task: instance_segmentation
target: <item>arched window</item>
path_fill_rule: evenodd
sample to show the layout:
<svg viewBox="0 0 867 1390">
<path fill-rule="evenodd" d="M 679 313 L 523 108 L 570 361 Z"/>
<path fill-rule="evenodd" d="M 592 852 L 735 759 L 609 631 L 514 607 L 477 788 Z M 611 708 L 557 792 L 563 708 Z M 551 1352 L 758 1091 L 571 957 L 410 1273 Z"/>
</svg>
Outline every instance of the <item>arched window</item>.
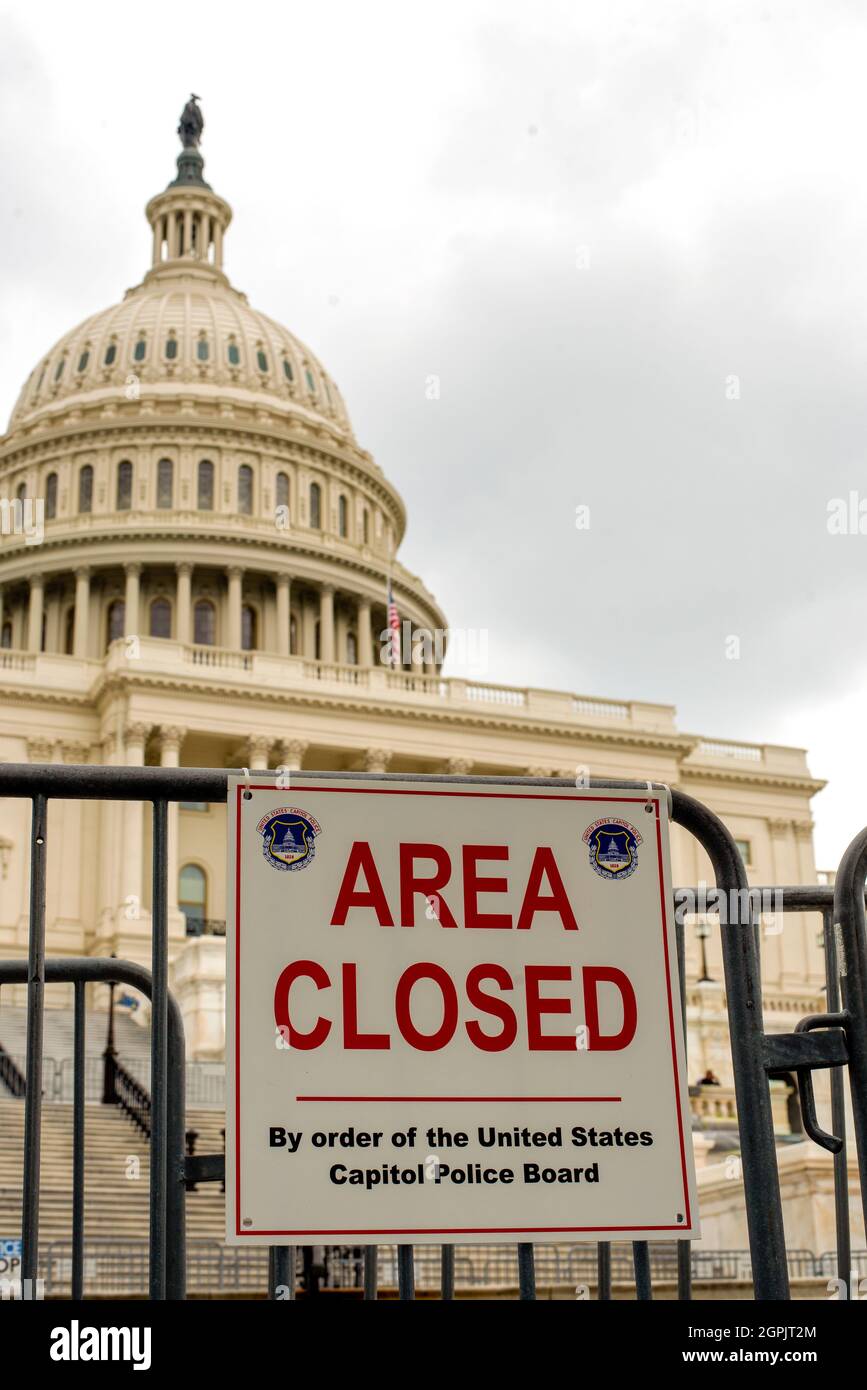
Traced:
<svg viewBox="0 0 867 1390">
<path fill-rule="evenodd" d="M 57 511 L 57 498 L 58 478 L 56 472 L 51 472 L 48 476 L 46 480 L 45 513 L 46 519 L 55 519 Z"/>
<path fill-rule="evenodd" d="M 41 626 L 40 651 L 45 653 L 46 649 L 47 621 L 48 613 L 43 610 Z"/>
<path fill-rule="evenodd" d="M 149 612 L 150 620 L 149 627 L 150 637 L 170 639 L 171 635 L 171 605 L 168 599 L 159 596 L 151 602 Z"/>
<path fill-rule="evenodd" d="M 347 664 L 354 665 L 358 663 L 358 652 L 357 639 L 355 633 L 351 631 L 347 633 L 346 641 L 347 657 Z"/>
<path fill-rule="evenodd" d="M 66 357 L 61 357 L 60 361 L 59 361 L 55 370 L 54 377 L 55 382 L 59 382 L 60 378 L 62 377 L 65 366 Z"/>
<path fill-rule="evenodd" d="M 315 394 L 316 390 L 316 386 L 314 378 L 309 368 L 305 369 L 305 375 L 308 387 L 311 394 Z"/>
<path fill-rule="evenodd" d="M 241 612 L 241 648 L 245 651 L 257 650 L 257 612 L 251 605 L 243 605 Z"/>
<path fill-rule="evenodd" d="M 117 348 L 116 343 L 112 342 L 107 346 L 104 358 L 104 366 L 111 366 L 115 361 L 117 353 Z"/>
<path fill-rule="evenodd" d="M 321 529 L 321 488 L 319 484 L 315 482 L 310 485 L 309 497 L 310 507 L 310 527 L 316 529 Z"/>
<path fill-rule="evenodd" d="M 240 350 L 236 342 L 230 341 L 227 348 L 227 356 L 229 365 L 236 366 L 240 364 Z"/>
<path fill-rule="evenodd" d="M 268 361 L 265 352 L 260 348 L 257 352 L 257 362 L 259 369 L 262 373 L 268 373 Z"/>
<path fill-rule="evenodd" d="M 283 369 L 285 378 L 290 382 L 294 380 L 292 365 L 288 358 L 284 356 L 283 359 Z"/>
<path fill-rule="evenodd" d="M 369 511 L 365 508 L 363 512 L 363 542 L 365 546 L 369 545 Z"/>
<path fill-rule="evenodd" d="M 84 466 L 80 469 L 79 476 L 78 499 L 78 510 L 82 515 L 92 512 L 93 492 L 93 467 L 89 464 Z"/>
<path fill-rule="evenodd" d="M 238 471 L 238 512 L 246 515 L 252 514 L 253 506 L 253 471 L 251 465 L 241 464 Z"/>
<path fill-rule="evenodd" d="M 127 510 L 132 507 L 133 464 L 126 460 L 118 463 L 116 498 L 116 510 Z"/>
<path fill-rule="evenodd" d="M 290 618 L 290 654 L 295 655 L 298 651 L 298 639 L 297 620 L 293 614 Z"/>
<path fill-rule="evenodd" d="M 134 361 L 139 362 L 143 361 L 145 357 L 147 344 L 145 338 L 139 338 L 134 346 L 133 357 Z"/>
<path fill-rule="evenodd" d="M 156 503 L 158 509 L 171 509 L 173 502 L 173 464 L 170 459 L 159 459 L 157 473 L 157 496 Z"/>
<path fill-rule="evenodd" d="M 74 619 L 75 615 L 74 606 L 69 606 L 66 611 L 64 623 L 64 654 L 72 655 L 74 650 Z"/>
<path fill-rule="evenodd" d="M 216 614 L 214 604 L 209 600 L 200 599 L 196 603 L 194 609 L 194 643 L 198 645 L 215 645 L 216 635 Z"/>
<path fill-rule="evenodd" d="M 77 370 L 80 373 L 84 372 L 87 366 L 89 359 L 89 351 L 84 349 L 79 358 Z"/>
<path fill-rule="evenodd" d="M 206 874 L 200 866 L 193 864 L 186 864 L 180 869 L 178 891 L 178 905 L 186 920 L 186 933 L 190 936 L 202 935 L 206 918 L 207 892 Z"/>
<path fill-rule="evenodd" d="M 178 348 L 178 342 L 176 337 L 172 334 L 167 338 L 165 346 L 165 355 L 168 360 L 173 360 L 177 358 Z"/>
<path fill-rule="evenodd" d="M 197 358 L 200 362 L 207 362 L 209 358 L 209 345 L 206 337 L 200 337 L 197 342 L 196 348 Z"/>
<path fill-rule="evenodd" d="M 208 460 L 201 460 L 198 465 L 197 480 L 197 507 L 201 510 L 212 511 L 214 506 L 214 464 Z"/>
<path fill-rule="evenodd" d="M 343 538 L 348 538 L 348 504 L 345 496 L 341 494 L 338 501 L 338 513 L 339 535 Z"/>
<path fill-rule="evenodd" d="M 12 647 L 12 622 L 8 620 L 4 622 L 0 631 L 0 648 L 9 649 Z"/>
<path fill-rule="evenodd" d="M 277 474 L 276 481 L 276 506 L 289 508 L 290 492 L 289 478 L 287 473 L 282 471 Z"/>
<path fill-rule="evenodd" d="M 314 626 L 314 656 L 316 660 L 321 660 L 320 620 L 316 619 Z"/>
<path fill-rule="evenodd" d="M 107 615 L 107 645 L 124 636 L 125 612 L 125 602 L 121 599 L 116 599 L 110 603 Z"/>
<path fill-rule="evenodd" d="M 18 486 L 16 490 L 16 496 L 18 500 L 22 502 L 26 499 L 27 487 L 26 481 L 22 481 Z"/>
</svg>

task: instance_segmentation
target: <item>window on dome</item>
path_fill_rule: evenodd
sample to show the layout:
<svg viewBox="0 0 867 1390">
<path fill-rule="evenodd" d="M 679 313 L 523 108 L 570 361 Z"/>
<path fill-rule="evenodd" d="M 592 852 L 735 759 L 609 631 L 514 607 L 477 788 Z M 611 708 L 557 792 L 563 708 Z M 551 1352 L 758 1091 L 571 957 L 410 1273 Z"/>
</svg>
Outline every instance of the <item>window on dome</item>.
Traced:
<svg viewBox="0 0 867 1390">
<path fill-rule="evenodd" d="M 198 645 L 215 645 L 216 631 L 216 614 L 213 602 L 203 599 L 196 602 L 194 609 L 194 643 Z"/>
<path fill-rule="evenodd" d="M 58 477 L 56 472 L 51 472 L 46 479 L 45 511 L 46 519 L 55 519 L 57 511 L 57 499 Z"/>
<path fill-rule="evenodd" d="M 268 361 L 265 353 L 261 348 L 257 352 L 257 360 L 258 366 L 261 372 L 266 373 L 268 372 Z"/>
<path fill-rule="evenodd" d="M 229 342 L 227 350 L 228 361 L 230 365 L 235 366 L 240 365 L 240 350 L 236 342 Z"/>
<path fill-rule="evenodd" d="M 125 616 L 125 602 L 121 599 L 115 599 L 109 606 L 107 614 L 107 646 L 124 636 Z"/>
<path fill-rule="evenodd" d="M 305 370 L 305 375 L 308 387 L 311 393 L 315 394 L 316 390 L 316 386 L 314 378 L 309 368 Z"/>
<path fill-rule="evenodd" d="M 143 361 L 145 357 L 147 344 L 145 338 L 140 338 L 136 343 L 134 348 L 133 357 L 136 362 Z"/>
<path fill-rule="evenodd" d="M 347 663 L 355 666 L 358 662 L 358 654 L 357 639 L 355 633 L 350 631 L 347 635 L 346 642 Z"/>
<path fill-rule="evenodd" d="M 63 374 L 65 366 L 66 357 L 62 357 L 58 363 L 54 375 L 55 382 L 59 381 Z"/>
<path fill-rule="evenodd" d="M 257 649 L 257 612 L 251 605 L 243 605 L 241 613 L 241 648 L 245 651 L 251 651 Z"/>
<path fill-rule="evenodd" d="M 209 344 L 206 338 L 203 337 L 198 339 L 196 348 L 198 361 L 207 362 L 209 358 Z"/>
<path fill-rule="evenodd" d="M 338 513 L 339 535 L 343 538 L 348 538 L 348 506 L 346 497 L 341 494 L 338 503 Z"/>
<path fill-rule="evenodd" d="M 110 343 L 106 350 L 104 358 L 104 366 L 111 366 L 115 362 L 117 354 L 117 347 L 115 343 Z"/>
<path fill-rule="evenodd" d="M 89 358 L 89 351 L 84 349 L 79 358 L 77 370 L 80 373 L 84 372 L 88 364 Z"/>
<path fill-rule="evenodd" d="M 245 515 L 253 514 L 253 471 L 251 465 L 243 464 L 238 469 L 238 512 Z"/>
<path fill-rule="evenodd" d="M 151 637 L 166 639 L 171 639 L 171 605 L 168 599 L 161 597 L 153 600 L 150 605 L 149 615 L 150 619 L 149 628 Z"/>
<path fill-rule="evenodd" d="M 16 490 L 16 496 L 18 500 L 22 502 L 25 500 L 27 489 L 26 481 L 22 481 L 18 486 Z"/>
<path fill-rule="evenodd" d="M 283 370 L 286 378 L 290 383 L 294 379 L 292 367 L 291 363 L 287 357 L 283 357 Z"/>
<path fill-rule="evenodd" d="M 290 617 L 290 654 L 295 655 L 298 651 L 298 638 L 297 621 L 294 615 Z"/>
<path fill-rule="evenodd" d="M 86 514 L 92 512 L 93 488 L 93 466 L 86 465 L 81 468 L 79 475 L 78 504 L 78 510 L 80 514 Z"/>
<path fill-rule="evenodd" d="M 290 487 L 288 474 L 282 471 L 277 473 L 276 482 L 276 506 L 288 508 L 290 500 Z"/>
<path fill-rule="evenodd" d="M 131 509 L 132 503 L 133 468 L 132 463 L 128 461 L 123 461 L 118 465 L 117 476 L 116 503 L 116 511 Z"/>
<path fill-rule="evenodd" d="M 173 360 L 177 358 L 178 344 L 176 337 L 171 336 L 166 340 L 165 349 L 165 355 L 168 360 Z"/>
<path fill-rule="evenodd" d="M 9 649 L 12 647 L 12 622 L 8 620 L 3 623 L 0 633 L 0 648 Z"/>
<path fill-rule="evenodd" d="M 314 482 L 310 486 L 309 494 L 310 510 L 310 527 L 314 529 L 321 529 L 321 489 L 319 484 Z"/>
<path fill-rule="evenodd" d="M 214 506 L 214 464 L 208 460 L 201 460 L 198 465 L 197 480 L 197 506 L 199 510 L 212 511 Z"/>
<path fill-rule="evenodd" d="M 64 654 L 71 655 L 74 653 L 74 623 L 75 611 L 73 606 L 69 606 L 66 611 L 64 622 Z"/>
<path fill-rule="evenodd" d="M 157 493 L 156 504 L 158 509 L 170 509 L 173 504 L 173 464 L 171 460 L 163 458 L 159 460 L 157 472 Z"/>
<path fill-rule="evenodd" d="M 38 396 L 42 386 L 47 368 L 47 362 L 42 367 L 37 385 L 35 394 Z"/>
<path fill-rule="evenodd" d="M 180 869 L 178 887 L 178 905 L 185 918 L 187 936 L 199 936 L 203 934 L 206 917 L 206 906 L 207 884 L 205 871 L 197 864 L 186 864 Z"/>
<path fill-rule="evenodd" d="M 365 546 L 369 545 L 369 511 L 365 508 L 363 512 L 363 542 Z"/>
</svg>

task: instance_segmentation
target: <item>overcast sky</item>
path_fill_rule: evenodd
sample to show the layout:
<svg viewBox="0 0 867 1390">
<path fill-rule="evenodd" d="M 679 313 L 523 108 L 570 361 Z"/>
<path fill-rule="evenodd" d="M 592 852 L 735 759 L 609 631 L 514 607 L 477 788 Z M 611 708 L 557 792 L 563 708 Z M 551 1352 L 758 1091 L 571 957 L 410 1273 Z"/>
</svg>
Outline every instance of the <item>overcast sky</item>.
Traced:
<svg viewBox="0 0 867 1390">
<path fill-rule="evenodd" d="M 867 594 L 867 534 L 829 535 L 828 503 L 853 491 L 867 504 L 867 82 L 867 13 L 858 1 L 593 4 L 496 0 L 182 5 L 42 4 L 0 6 L 0 144 L 4 253 L 0 261 L 0 409 L 7 418 L 25 375 L 60 335 L 142 278 L 151 250 L 142 206 L 174 176 L 177 118 L 191 89 L 202 97 L 206 178 L 236 211 L 225 249 L 232 283 L 311 346 L 341 386 L 358 436 L 403 493 L 410 517 L 401 559 L 430 585 L 454 626 L 489 631 L 489 680 L 676 704 L 681 731 L 808 747 L 812 772 L 831 781 L 815 802 L 818 864 L 831 867 L 867 816 L 863 616 Z M 576 507 L 589 507 L 590 529 L 576 529 Z M 428 399 L 430 376 L 440 377 L 440 399 Z"/>
</svg>

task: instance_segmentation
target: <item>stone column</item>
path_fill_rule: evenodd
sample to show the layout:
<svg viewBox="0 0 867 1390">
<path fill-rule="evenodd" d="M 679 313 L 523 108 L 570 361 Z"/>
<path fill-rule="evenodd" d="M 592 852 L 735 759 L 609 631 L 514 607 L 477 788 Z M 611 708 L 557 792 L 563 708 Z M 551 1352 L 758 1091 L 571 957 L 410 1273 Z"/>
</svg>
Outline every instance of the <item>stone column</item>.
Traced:
<svg viewBox="0 0 867 1390">
<path fill-rule="evenodd" d="M 304 757 L 309 744 L 304 740 L 296 739 L 294 740 L 280 740 L 276 746 L 275 753 L 277 765 L 291 772 L 296 772 L 301 770 Z"/>
<path fill-rule="evenodd" d="M 320 659 L 324 662 L 333 663 L 335 659 L 334 644 L 334 586 L 330 584 L 323 584 L 320 593 Z"/>
<path fill-rule="evenodd" d="M 392 755 L 390 750 L 378 748 L 369 748 L 364 755 L 364 770 L 372 772 L 386 772 L 391 761 Z"/>
<path fill-rule="evenodd" d="M 125 593 L 124 633 L 126 637 L 139 635 L 139 614 L 141 563 L 134 562 L 124 565 L 126 578 Z"/>
<path fill-rule="evenodd" d="M 168 801 L 167 905 L 169 918 L 179 913 L 178 900 L 179 838 L 179 804 L 175 801 Z M 159 734 L 160 760 L 162 767 L 178 768 L 180 764 L 180 750 L 186 734 L 186 729 L 175 726 L 162 726 Z"/>
<path fill-rule="evenodd" d="M 279 655 L 287 657 L 290 653 L 290 589 L 291 577 L 285 573 L 280 573 L 277 577 L 276 585 L 277 609 L 276 621 L 277 625 L 277 651 Z"/>
<path fill-rule="evenodd" d="M 137 801 L 123 802 L 123 832 L 120 881 L 121 913 L 130 921 L 138 920 L 142 914 L 143 836 L 144 805 Z M 124 733 L 125 765 L 131 767 L 144 766 L 145 743 L 151 726 L 141 723 L 134 723 L 126 726 Z"/>
<path fill-rule="evenodd" d="M 30 595 L 28 623 L 27 651 L 39 653 L 41 649 L 43 608 L 44 602 L 44 581 L 42 575 L 34 575 L 30 580 Z"/>
<path fill-rule="evenodd" d="M 358 601 L 357 624 L 358 652 L 359 665 L 369 667 L 372 663 L 372 638 L 371 615 L 371 602 L 365 598 Z"/>
<path fill-rule="evenodd" d="M 83 659 L 87 657 L 89 649 L 90 572 L 88 567 L 80 567 L 75 570 L 75 594 L 73 644 L 73 653 L 76 658 Z"/>
<path fill-rule="evenodd" d="M 247 764 L 251 771 L 262 771 L 268 769 L 269 754 L 271 739 L 266 736 L 255 735 L 249 738 L 247 742 Z"/>
<path fill-rule="evenodd" d="M 176 567 L 177 572 L 176 593 L 176 640 L 181 643 L 191 643 L 191 579 L 193 567 L 190 562 L 179 562 Z"/>
<path fill-rule="evenodd" d="M 226 645 L 231 650 L 239 651 L 241 647 L 241 610 L 243 570 L 239 567 L 230 567 L 227 572 L 228 582 L 228 625 Z"/>
</svg>

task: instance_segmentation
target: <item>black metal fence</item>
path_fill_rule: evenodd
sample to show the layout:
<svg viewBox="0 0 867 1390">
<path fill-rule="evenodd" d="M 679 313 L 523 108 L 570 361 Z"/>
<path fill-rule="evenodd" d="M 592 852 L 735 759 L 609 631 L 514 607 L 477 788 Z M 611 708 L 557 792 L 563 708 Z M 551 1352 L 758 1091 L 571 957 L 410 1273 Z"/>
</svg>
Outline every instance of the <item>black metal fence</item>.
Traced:
<svg viewBox="0 0 867 1390">
<path fill-rule="evenodd" d="M 169 801 L 226 802 L 227 778 L 225 772 L 185 769 L 7 765 L 0 767 L 0 795 L 31 800 L 29 949 L 27 961 L 0 961 L 0 983 L 26 983 L 28 999 L 22 1233 L 22 1279 L 35 1281 L 39 1267 L 39 1174 L 43 1079 L 44 990 L 48 982 L 72 982 L 76 996 L 73 1086 L 73 1229 L 70 1262 L 72 1296 L 81 1299 L 84 1291 L 84 1137 L 85 1107 L 84 990 L 87 982 L 122 982 L 151 998 L 150 1127 L 150 1225 L 148 1247 L 148 1293 L 152 1299 L 183 1299 L 186 1293 L 185 1184 L 222 1178 L 223 1155 L 184 1159 L 185 1074 L 182 1020 L 168 989 L 167 879 Z M 841 863 L 834 894 L 834 943 L 838 961 L 843 1009 L 834 1008 L 829 989 L 828 1012 L 803 1020 L 792 1034 L 766 1034 L 763 1027 L 758 923 L 741 858 L 730 832 L 710 809 L 683 793 L 652 784 L 670 797 L 672 820 L 693 835 L 711 859 L 716 885 L 729 907 L 721 936 L 737 1110 L 741 1119 L 740 1144 L 754 1296 L 761 1300 L 789 1299 L 789 1280 L 768 1077 L 785 1071 L 797 1074 L 807 1133 L 836 1154 L 842 1147 L 841 1134 L 822 1135 L 812 1105 L 812 1069 L 849 1067 L 863 1204 L 867 1210 L 867 943 L 865 939 L 864 886 L 867 869 L 867 829 L 852 842 Z M 152 807 L 152 971 L 122 960 L 82 958 L 46 960 L 45 939 L 47 837 L 47 803 L 50 798 L 148 801 Z M 293 1247 L 271 1247 L 268 1281 L 272 1298 L 296 1287 L 296 1253 Z M 520 1299 L 535 1299 L 537 1255 L 532 1244 L 520 1243 L 514 1253 Z M 633 1242 L 632 1257 L 637 1299 L 652 1298 L 652 1256 L 648 1242 Z M 412 1246 L 400 1245 L 395 1254 L 397 1283 L 402 1299 L 415 1297 L 416 1256 Z M 680 1298 L 691 1297 L 692 1264 L 689 1242 L 679 1241 L 675 1255 Z M 600 1242 L 596 1254 L 598 1297 L 611 1297 L 612 1247 Z M 440 1250 L 440 1285 L 443 1298 L 454 1296 L 456 1247 L 447 1245 Z M 366 1246 L 361 1257 L 365 1297 L 376 1297 L 378 1247 Z M 591 779 L 590 787 L 650 790 L 651 783 Z M 391 780 L 465 784 L 470 778 L 391 775 Z M 686 1011 L 683 931 L 678 936 L 682 1009 Z M 340 777 L 377 781 L 390 775 L 317 773 L 317 778 Z M 492 778 L 495 783 L 539 785 L 542 779 Z"/>
</svg>

